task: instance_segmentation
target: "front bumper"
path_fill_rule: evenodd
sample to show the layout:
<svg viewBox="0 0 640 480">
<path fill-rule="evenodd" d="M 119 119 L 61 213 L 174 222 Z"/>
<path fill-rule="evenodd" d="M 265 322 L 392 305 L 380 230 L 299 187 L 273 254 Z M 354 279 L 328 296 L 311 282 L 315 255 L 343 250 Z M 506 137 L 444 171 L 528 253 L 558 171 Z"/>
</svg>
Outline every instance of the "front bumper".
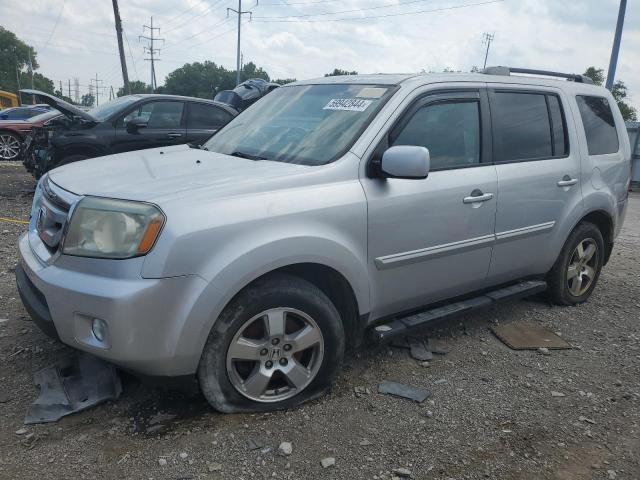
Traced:
<svg viewBox="0 0 640 480">
<path fill-rule="evenodd" d="M 137 275 L 121 275 L 113 269 L 92 267 L 81 269 L 78 265 L 87 265 L 96 259 L 60 258 L 53 264 L 43 264 L 33 252 L 26 232 L 19 240 L 20 264 L 16 270 L 17 283 L 22 301 L 37 325 L 49 335 L 56 336 L 67 345 L 93 354 L 126 369 L 145 375 L 160 376 L 181 376 L 195 374 L 201 353 L 201 325 L 206 322 L 208 313 L 198 301 L 207 284 L 202 278 L 194 275 L 157 279 L 145 279 Z M 108 325 L 107 334 L 101 343 L 93 334 L 92 323 L 97 317 Z"/>
</svg>

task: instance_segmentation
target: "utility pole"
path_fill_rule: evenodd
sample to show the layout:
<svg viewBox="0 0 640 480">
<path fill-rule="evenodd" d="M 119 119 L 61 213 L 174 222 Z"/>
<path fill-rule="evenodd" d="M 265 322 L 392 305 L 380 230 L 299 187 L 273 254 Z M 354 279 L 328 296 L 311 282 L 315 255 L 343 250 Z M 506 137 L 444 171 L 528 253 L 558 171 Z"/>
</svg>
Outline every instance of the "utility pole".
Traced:
<svg viewBox="0 0 640 480">
<path fill-rule="evenodd" d="M 59 80 L 60 94 L 61 98 L 63 95 L 62 82 L 63 81 Z"/>
<path fill-rule="evenodd" d="M 118 5 L 117 0 L 112 0 L 113 7 L 115 20 L 115 26 L 117 34 L 118 47 L 123 78 L 124 86 L 124 90 L 127 94 L 131 94 L 129 82 L 126 62 L 123 44 L 122 33 L 122 28 Z"/>
<path fill-rule="evenodd" d="M 486 44 L 486 50 L 484 62 L 483 69 L 486 68 L 486 67 L 490 46 L 494 38 L 494 34 L 484 33 L 483 36 L 483 44 Z"/>
<path fill-rule="evenodd" d="M 227 8 L 227 17 L 229 17 L 229 12 L 233 12 L 237 14 L 237 62 L 236 83 L 237 86 L 240 82 L 241 60 L 241 18 L 243 14 L 249 14 L 250 20 L 252 16 L 252 11 L 242 11 L 242 0 L 238 0 L 238 9 Z"/>
<path fill-rule="evenodd" d="M 29 51 L 29 66 L 31 82 L 31 89 L 34 90 L 33 66 L 32 59 L 32 49 L 30 46 Z M 36 101 L 35 97 L 36 96 L 32 95 L 32 104 L 35 105 Z"/>
<path fill-rule="evenodd" d="M 68 98 L 70 99 L 72 98 L 71 93 L 71 81 L 72 80 L 68 79 Z"/>
<path fill-rule="evenodd" d="M 99 100 L 100 88 L 102 88 L 99 83 L 104 81 L 98 78 L 98 74 L 96 72 L 96 76 L 95 79 L 90 79 L 90 88 L 91 86 L 91 82 L 95 81 L 95 102 L 96 106 L 99 106 Z"/>
<path fill-rule="evenodd" d="M 21 96 L 20 89 L 21 91 L 19 70 L 18 65 L 16 60 L 16 74 L 17 86 L 17 90 L 18 102 L 21 107 L 22 103 Z"/>
<path fill-rule="evenodd" d="M 616 28 L 608 72 L 606 80 L 606 89 L 612 90 L 614 82 L 620 46 L 623 26 L 625 17 L 626 7 L 626 0 L 620 0 L 619 10 Z"/>
<path fill-rule="evenodd" d="M 160 38 L 154 37 L 154 30 L 160 31 L 160 28 L 153 26 L 153 17 L 151 17 L 150 24 L 149 26 L 143 24 L 143 34 L 145 29 L 149 29 L 150 33 L 150 36 L 146 36 L 142 35 L 139 36 L 139 41 L 143 39 L 148 41 L 150 43 L 146 46 L 144 46 L 145 53 L 149 53 L 150 57 L 144 59 L 151 62 L 151 85 L 152 93 L 155 93 L 155 90 L 157 87 L 155 71 L 155 62 L 161 60 L 155 57 L 155 55 L 160 53 L 160 49 L 154 48 L 154 42 L 160 41 L 164 43 L 164 39 Z"/>
</svg>

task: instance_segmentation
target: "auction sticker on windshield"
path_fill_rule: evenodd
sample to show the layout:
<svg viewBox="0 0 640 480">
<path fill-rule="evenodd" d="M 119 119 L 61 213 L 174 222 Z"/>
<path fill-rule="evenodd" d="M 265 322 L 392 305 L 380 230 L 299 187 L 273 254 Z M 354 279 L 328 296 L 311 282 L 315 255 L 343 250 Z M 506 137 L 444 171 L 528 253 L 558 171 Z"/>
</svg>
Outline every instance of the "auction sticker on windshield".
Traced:
<svg viewBox="0 0 640 480">
<path fill-rule="evenodd" d="M 355 98 L 343 98 L 339 99 L 334 99 L 330 100 L 323 110 L 330 110 L 353 111 L 362 112 L 366 110 L 373 101 L 374 100 L 370 100 Z"/>
</svg>

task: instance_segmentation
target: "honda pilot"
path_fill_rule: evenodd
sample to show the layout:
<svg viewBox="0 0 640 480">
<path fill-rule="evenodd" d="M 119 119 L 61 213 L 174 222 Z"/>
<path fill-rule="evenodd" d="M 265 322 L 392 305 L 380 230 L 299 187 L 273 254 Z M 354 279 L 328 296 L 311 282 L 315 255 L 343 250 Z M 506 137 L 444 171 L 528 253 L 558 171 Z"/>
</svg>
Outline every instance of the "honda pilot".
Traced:
<svg viewBox="0 0 640 480">
<path fill-rule="evenodd" d="M 91 353 L 128 370 L 151 376 L 197 378 L 203 394 L 213 407 L 224 412 L 263 411 L 290 407 L 325 392 L 338 373 L 346 348 L 412 334 L 432 322 L 499 301 L 544 291 L 559 305 L 575 305 L 588 300 L 610 255 L 625 215 L 630 178 L 630 147 L 623 119 L 610 92 L 577 75 L 496 67 L 479 74 L 362 75 L 301 81 L 278 88 L 235 118 L 199 148 L 177 145 L 118 154 L 66 165 L 48 172 L 37 185 L 28 231 L 19 238 L 20 263 L 15 272 L 22 302 L 42 330 L 74 348 Z"/>
</svg>

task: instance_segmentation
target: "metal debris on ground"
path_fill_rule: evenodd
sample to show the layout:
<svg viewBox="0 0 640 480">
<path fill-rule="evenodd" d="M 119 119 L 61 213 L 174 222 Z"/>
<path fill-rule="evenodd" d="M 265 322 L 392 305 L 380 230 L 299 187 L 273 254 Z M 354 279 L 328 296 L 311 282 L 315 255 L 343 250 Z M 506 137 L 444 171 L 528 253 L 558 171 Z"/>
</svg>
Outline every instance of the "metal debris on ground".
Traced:
<svg viewBox="0 0 640 480">
<path fill-rule="evenodd" d="M 413 359 L 420 361 L 427 361 L 432 359 L 433 355 L 431 351 L 427 349 L 427 347 L 425 344 L 425 339 L 421 337 L 408 337 L 406 339 L 410 349 L 410 354 Z"/>
<path fill-rule="evenodd" d="M 54 422 L 67 415 L 81 411 L 108 400 L 118 399 L 122 391 L 120 379 L 114 366 L 86 353 L 78 353 L 64 358 L 57 363 L 34 373 L 34 381 L 40 390 L 39 395 L 30 407 L 25 417 L 24 424 L 30 424 Z"/>
<path fill-rule="evenodd" d="M 379 384 L 378 389 L 379 393 L 387 394 L 404 398 L 410 399 L 416 402 L 421 403 L 425 401 L 431 394 L 429 390 L 419 387 L 414 387 L 390 381 L 384 381 Z"/>
<path fill-rule="evenodd" d="M 568 349 L 573 348 L 568 342 L 547 328 L 541 325 L 532 323 L 512 323 L 504 325 L 495 325 L 490 327 L 491 331 L 504 343 L 513 350 L 532 350 L 545 349 L 549 350 Z"/>
<path fill-rule="evenodd" d="M 265 447 L 265 443 L 261 440 L 256 438 L 250 438 L 247 442 L 247 449 L 251 451 L 261 449 Z"/>
</svg>

